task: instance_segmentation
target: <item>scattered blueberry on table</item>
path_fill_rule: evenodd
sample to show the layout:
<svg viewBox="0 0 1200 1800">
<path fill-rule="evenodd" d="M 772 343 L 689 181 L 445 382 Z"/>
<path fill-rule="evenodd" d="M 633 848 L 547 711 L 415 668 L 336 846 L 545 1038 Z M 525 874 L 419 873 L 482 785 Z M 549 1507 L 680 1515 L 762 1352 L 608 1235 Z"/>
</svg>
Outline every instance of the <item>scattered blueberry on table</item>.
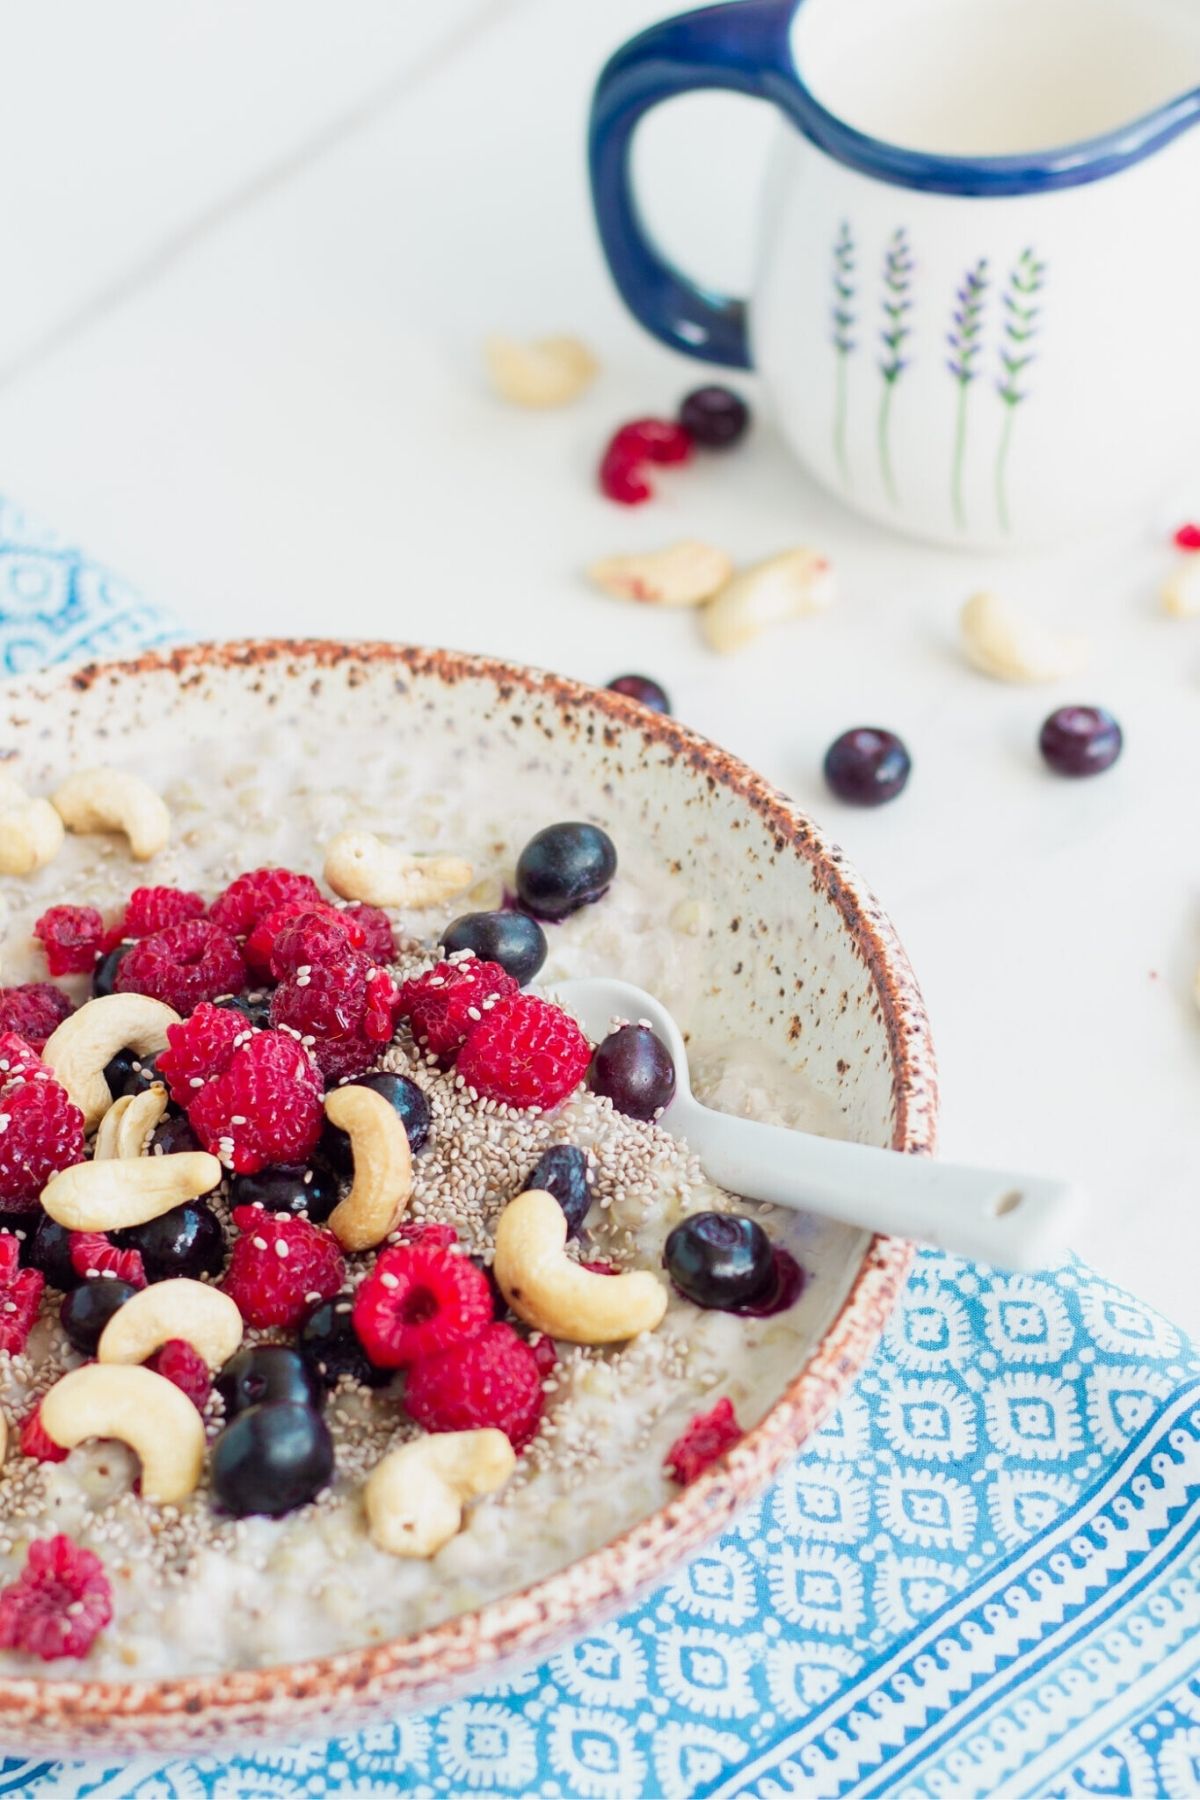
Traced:
<svg viewBox="0 0 1200 1800">
<path fill-rule="evenodd" d="M 679 421 L 696 444 L 712 449 L 725 449 L 733 446 L 744 436 L 750 421 L 750 410 L 744 399 L 732 390 L 720 384 L 709 384 L 691 391 L 682 401 L 679 411 Z"/>
<path fill-rule="evenodd" d="M 609 690 L 623 695 L 636 701 L 659 714 L 669 715 L 671 709 L 669 698 L 663 687 L 651 678 L 640 674 L 627 674 L 616 677 L 607 684 Z"/>
<path fill-rule="evenodd" d="M 1075 778 L 1103 773 L 1116 762 L 1123 748 L 1123 736 L 1120 725 L 1112 714 L 1102 707 L 1091 705 L 1069 705 L 1055 710 L 1043 723 L 1039 736 L 1039 747 L 1046 764 L 1058 774 Z"/>
<path fill-rule="evenodd" d="M 834 794 L 847 803 L 862 806 L 877 806 L 893 799 L 903 791 L 911 772 L 911 758 L 901 739 L 891 731 L 874 727 L 857 727 L 842 733 L 828 749 L 824 763 L 825 779 Z"/>
</svg>

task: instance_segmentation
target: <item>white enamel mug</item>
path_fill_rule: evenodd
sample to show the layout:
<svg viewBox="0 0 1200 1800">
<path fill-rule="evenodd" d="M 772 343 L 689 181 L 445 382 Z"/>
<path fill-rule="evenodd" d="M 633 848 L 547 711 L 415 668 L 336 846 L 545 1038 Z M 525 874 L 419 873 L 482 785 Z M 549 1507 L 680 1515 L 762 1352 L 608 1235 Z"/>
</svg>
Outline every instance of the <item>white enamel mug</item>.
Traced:
<svg viewBox="0 0 1200 1800">
<path fill-rule="evenodd" d="M 670 346 L 710 362 L 759 371 L 783 430 L 806 469 L 858 511 L 912 535 L 962 547 L 1019 547 L 1060 539 L 1153 507 L 1166 485 L 1200 470 L 1200 130 L 1200 4 L 1195 0 L 747 0 L 669 19 L 625 45 L 602 72 L 592 106 L 590 154 L 596 220 L 615 281 L 637 319 Z M 629 174 L 635 125 L 658 102 L 698 88 L 727 88 L 772 101 L 783 117 L 763 200 L 757 277 L 748 302 L 704 292 L 660 256 L 641 224 Z"/>
</svg>

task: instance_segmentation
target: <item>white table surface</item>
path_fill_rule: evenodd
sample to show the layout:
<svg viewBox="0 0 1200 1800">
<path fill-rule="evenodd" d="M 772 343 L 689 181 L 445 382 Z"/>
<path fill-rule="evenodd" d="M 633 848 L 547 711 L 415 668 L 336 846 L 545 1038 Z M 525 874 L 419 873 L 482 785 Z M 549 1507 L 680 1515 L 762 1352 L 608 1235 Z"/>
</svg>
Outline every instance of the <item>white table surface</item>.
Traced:
<svg viewBox="0 0 1200 1800">
<path fill-rule="evenodd" d="M 663 481 L 661 498 L 633 513 L 596 494 L 592 466 L 609 427 L 631 414 L 670 408 L 705 370 L 657 347 L 625 315 L 604 272 L 586 201 L 582 136 L 588 90 L 605 53 L 664 9 L 647 0 L 362 0 L 337 9 L 315 0 L 214 0 L 191 10 L 140 0 L 63 0 L 54 9 L 7 5 L 0 164 L 5 170 L 0 328 L 0 490 L 40 513 L 206 635 L 332 632 L 403 637 L 507 654 L 601 682 L 632 668 L 664 680 L 680 716 L 762 769 L 831 827 L 891 911 L 924 985 L 941 1057 L 946 1154 L 1071 1172 L 1089 1187 L 1095 1206 L 1079 1250 L 1192 1329 L 1200 1328 L 1200 1022 L 1190 990 L 1200 951 L 1200 839 L 1196 790 L 1200 628 L 1160 617 L 1155 591 L 1171 560 L 1166 527 L 1200 506 L 1200 470 L 1136 533 L 1050 557 L 995 563 L 908 546 L 856 521 L 798 474 L 766 419 L 743 450 Z M 636 611 L 589 592 L 578 571 L 594 555 L 703 534 L 748 559 L 801 540 L 824 546 L 841 570 L 839 605 L 726 661 L 704 649 L 689 618 Z M 649 209 L 677 253 L 709 279 L 741 286 L 752 255 L 755 182 L 773 122 L 748 102 L 703 96 L 663 110 L 643 134 Z M 1093 668 L 1067 691 L 1002 687 L 966 670 L 955 647 L 955 613 L 968 592 L 989 584 L 1094 638 Z M 480 375 L 478 343 L 491 330 L 582 333 L 603 356 L 603 375 L 583 404 L 557 415 L 520 415 L 492 399 Z M 899 729 L 916 758 L 910 790 L 892 807 L 861 814 L 830 800 L 818 773 L 825 745 L 845 726 L 869 721 Z M 1038 767 L 1035 730 L 1050 707 L 1072 697 L 1108 703 L 1126 726 L 1127 754 L 1112 774 L 1088 784 L 1057 781 Z"/>
</svg>

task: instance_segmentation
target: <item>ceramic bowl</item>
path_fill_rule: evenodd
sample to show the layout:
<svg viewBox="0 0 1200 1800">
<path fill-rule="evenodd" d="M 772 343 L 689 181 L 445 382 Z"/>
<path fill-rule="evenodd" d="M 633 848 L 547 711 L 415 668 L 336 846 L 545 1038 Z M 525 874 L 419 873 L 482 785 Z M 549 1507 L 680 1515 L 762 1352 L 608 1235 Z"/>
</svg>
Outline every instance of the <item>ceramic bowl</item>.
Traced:
<svg viewBox="0 0 1200 1800">
<path fill-rule="evenodd" d="M 523 792 L 550 775 L 607 823 L 618 841 L 649 840 L 667 881 L 706 895 L 705 980 L 689 1020 L 696 1040 L 757 1039 L 836 1102 L 848 1136 L 918 1154 L 932 1150 L 937 1102 L 934 1062 L 918 987 L 888 921 L 832 843 L 796 807 L 743 765 L 683 726 L 611 693 L 487 659 L 393 645 L 316 641 L 210 645 L 149 653 L 136 660 L 35 677 L 9 688 L 0 707 L 0 756 L 16 752 L 27 779 L 101 761 L 135 767 L 153 732 L 196 743 L 246 725 L 268 728 L 282 758 L 293 733 L 315 733 L 334 748 L 340 731 L 378 730 L 392 752 L 412 745 Z M 143 1683 L 0 1678 L 0 1744 L 9 1749 L 91 1754 L 191 1750 L 272 1736 L 308 1739 L 444 1700 L 543 1655 L 616 1610 L 720 1530 L 764 1485 L 839 1400 L 871 1352 L 904 1283 L 911 1248 L 903 1242 L 840 1229 L 823 1260 L 810 1352 L 778 1372 L 778 1399 L 722 1462 L 617 1539 L 528 1588 L 407 1638 L 285 1666 Z"/>
</svg>

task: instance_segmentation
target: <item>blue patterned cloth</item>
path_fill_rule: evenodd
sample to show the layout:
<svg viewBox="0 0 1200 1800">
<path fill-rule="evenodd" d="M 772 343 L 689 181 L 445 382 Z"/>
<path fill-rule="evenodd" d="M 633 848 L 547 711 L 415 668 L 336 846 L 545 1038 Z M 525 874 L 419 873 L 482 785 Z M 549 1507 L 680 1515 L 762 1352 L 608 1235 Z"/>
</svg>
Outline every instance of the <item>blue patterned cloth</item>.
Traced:
<svg viewBox="0 0 1200 1800">
<path fill-rule="evenodd" d="M 786 1796 L 1194 1796 L 1200 1789 L 1200 1359 L 1175 1329 L 1148 1308 L 1076 1264 L 1039 1277 L 1004 1276 L 926 1251 L 881 1346 L 854 1392 L 767 1496 L 649 1600 L 521 1677 L 435 1711 L 327 1743 L 259 1752 L 231 1761 L 206 1758 L 109 1767 L 0 1759 L 0 1794 L 102 1796 L 115 1800 L 320 1800 L 324 1796 L 537 1796 L 553 1800 L 773 1800 Z M 0 504 L 0 658 L 10 671 L 66 656 L 118 651 L 177 635 L 170 623 L 89 562 Z"/>
</svg>

